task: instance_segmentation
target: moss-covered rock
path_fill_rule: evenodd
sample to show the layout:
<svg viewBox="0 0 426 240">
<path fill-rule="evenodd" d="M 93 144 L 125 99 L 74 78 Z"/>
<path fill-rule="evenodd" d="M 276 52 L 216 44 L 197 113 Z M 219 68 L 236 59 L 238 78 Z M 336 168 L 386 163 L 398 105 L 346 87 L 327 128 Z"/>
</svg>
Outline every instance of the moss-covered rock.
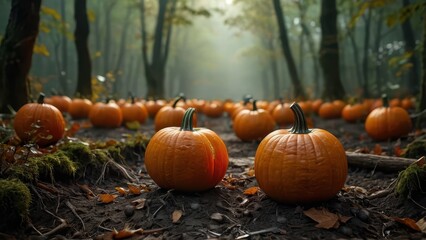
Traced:
<svg viewBox="0 0 426 240">
<path fill-rule="evenodd" d="M 412 164 L 398 175 L 397 183 L 395 190 L 398 195 L 405 199 L 409 196 L 413 197 L 414 196 L 424 194 L 426 191 L 426 164 Z"/>
<path fill-rule="evenodd" d="M 422 138 L 419 138 L 408 144 L 404 152 L 403 157 L 410 158 L 418 159 L 419 158 L 426 155 L 426 139 Z"/>
<path fill-rule="evenodd" d="M 31 195 L 29 190 L 27 186 L 19 180 L 15 179 L 0 179 L 0 232 L 14 230 L 12 229 L 17 229 L 25 223 L 28 219 L 29 209 L 31 201 Z"/>
</svg>

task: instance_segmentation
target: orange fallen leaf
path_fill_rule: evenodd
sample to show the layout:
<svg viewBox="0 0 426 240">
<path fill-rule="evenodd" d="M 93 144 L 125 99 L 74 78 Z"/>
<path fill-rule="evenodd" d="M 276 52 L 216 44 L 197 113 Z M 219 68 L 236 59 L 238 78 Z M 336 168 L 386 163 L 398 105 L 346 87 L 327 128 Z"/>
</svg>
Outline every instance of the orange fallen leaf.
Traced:
<svg viewBox="0 0 426 240">
<path fill-rule="evenodd" d="M 179 221 L 183 214 L 182 210 L 175 210 L 172 214 L 172 223 L 177 223 Z"/>
<path fill-rule="evenodd" d="M 85 184 L 81 185 L 77 184 L 79 186 L 80 190 L 81 190 L 86 193 L 86 197 L 89 199 L 93 199 L 91 198 L 95 197 L 95 195 L 92 190 L 88 187 L 89 186 Z"/>
<path fill-rule="evenodd" d="M 120 195 L 123 196 L 127 195 L 127 190 L 121 187 L 115 187 L 115 189 L 118 193 L 119 192 Z"/>
<path fill-rule="evenodd" d="M 127 227 L 125 227 L 125 228 L 119 231 L 118 231 L 114 229 L 113 232 L 112 237 L 113 235 L 113 239 L 123 239 L 131 237 L 135 235 L 136 234 L 143 234 L 143 232 L 144 230 L 140 228 L 135 230 L 132 230 Z"/>
<path fill-rule="evenodd" d="M 258 192 L 260 188 L 256 186 L 252 187 L 251 187 L 245 190 L 243 193 L 245 195 L 253 196 L 254 195 Z"/>
<path fill-rule="evenodd" d="M 99 194 L 98 197 L 98 201 L 104 203 L 110 203 L 114 201 L 118 196 L 119 195 L 109 194 Z"/>
<path fill-rule="evenodd" d="M 75 135 L 77 131 L 81 128 L 80 124 L 76 122 L 74 122 L 66 131 L 64 135 L 64 136 L 68 136 L 71 137 Z"/>
<path fill-rule="evenodd" d="M 317 208 L 311 208 L 303 212 L 304 214 L 310 218 L 318 223 L 315 227 L 324 229 L 337 228 L 339 225 L 339 219 L 338 215 L 335 214 L 328 211 L 327 209 L 323 208 L 315 209 Z"/>
<path fill-rule="evenodd" d="M 420 232 L 422 231 L 418 225 L 417 225 L 416 221 L 410 218 L 402 218 L 394 217 L 394 219 L 395 221 L 403 224 L 412 229 Z"/>
<path fill-rule="evenodd" d="M 373 151 L 373 153 L 377 155 L 381 155 L 383 151 L 381 145 L 379 144 L 375 144 Z"/>
<path fill-rule="evenodd" d="M 140 195 L 141 193 L 141 189 L 137 186 L 132 184 L 128 184 L 129 192 L 135 195 Z"/>
</svg>

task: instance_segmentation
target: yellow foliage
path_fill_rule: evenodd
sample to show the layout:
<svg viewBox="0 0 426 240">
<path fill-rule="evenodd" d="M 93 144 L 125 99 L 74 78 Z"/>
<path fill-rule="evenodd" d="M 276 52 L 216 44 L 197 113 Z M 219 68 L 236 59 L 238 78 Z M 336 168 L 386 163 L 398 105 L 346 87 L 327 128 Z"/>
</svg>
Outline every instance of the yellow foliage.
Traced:
<svg viewBox="0 0 426 240">
<path fill-rule="evenodd" d="M 89 9 L 87 12 L 87 14 L 89 22 L 94 22 L 96 19 L 96 15 L 94 11 Z"/>
<path fill-rule="evenodd" d="M 425 11 L 426 7 L 426 3 L 412 3 L 407 6 L 400 9 L 396 12 L 388 16 L 386 22 L 389 27 L 391 27 L 397 24 L 398 23 L 403 23 L 408 19 L 412 17 L 415 13 L 420 12 L 420 13 Z"/>
<path fill-rule="evenodd" d="M 61 21 L 61 16 L 55 9 L 44 6 L 42 6 L 41 9 L 41 13 L 47 15 L 51 16 L 53 18 L 58 21 Z"/>
<path fill-rule="evenodd" d="M 349 28 L 353 28 L 356 24 L 359 18 L 364 15 L 365 12 L 370 9 L 379 8 L 386 6 L 386 4 L 388 4 L 394 0 L 371 0 L 369 1 L 365 1 L 361 2 L 360 8 L 359 8 L 358 12 L 354 15 L 352 17 L 348 25 L 349 25 Z"/>
<path fill-rule="evenodd" d="M 40 22 L 39 27 L 39 31 L 41 32 L 48 33 L 52 30 L 43 22 Z"/>
<path fill-rule="evenodd" d="M 34 46 L 33 51 L 34 54 L 39 54 L 47 57 L 50 56 L 50 53 L 47 48 L 45 44 L 37 44 L 37 42 Z"/>
</svg>

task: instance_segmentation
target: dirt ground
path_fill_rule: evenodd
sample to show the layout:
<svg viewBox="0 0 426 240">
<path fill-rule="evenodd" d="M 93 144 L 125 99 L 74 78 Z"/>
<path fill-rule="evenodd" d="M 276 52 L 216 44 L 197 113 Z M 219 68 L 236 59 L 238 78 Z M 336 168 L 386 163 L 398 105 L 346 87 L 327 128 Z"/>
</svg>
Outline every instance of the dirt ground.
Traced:
<svg viewBox="0 0 426 240">
<path fill-rule="evenodd" d="M 255 178 L 250 172 L 258 142 L 242 142 L 233 134 L 228 118 L 208 119 L 201 115 L 199 125 L 212 129 L 220 135 L 227 145 L 230 159 L 230 164 L 224 181 L 212 190 L 198 193 L 183 193 L 159 189 L 146 173 L 143 162 L 143 153 L 135 153 L 126 159 L 126 164 L 137 178 L 135 184 L 143 189 L 140 194 L 128 194 L 121 197 L 115 188 L 120 187 L 127 190 L 129 180 L 119 173 L 109 170 L 103 180 L 96 185 L 99 175 L 93 174 L 81 179 L 66 182 L 44 183 L 48 188 L 33 188 L 33 202 L 31 212 L 31 223 L 26 232 L 16 238 L 47 239 L 114 239 L 128 234 L 130 239 L 426 239 L 426 234 L 411 229 L 405 225 L 395 221 L 395 217 L 418 220 L 426 215 L 426 196 L 416 196 L 415 201 L 401 201 L 391 193 L 374 199 L 369 197 L 373 193 L 387 188 L 396 178 L 399 173 L 387 173 L 350 167 L 345 188 L 329 201 L 306 205 L 286 205 L 277 203 L 266 196 L 261 190 L 252 195 L 245 195 L 244 190 L 257 185 Z M 402 148 L 413 139 L 408 138 L 398 141 L 377 143 L 370 140 L 364 132 L 362 123 L 349 124 L 339 120 L 322 120 L 314 117 L 315 127 L 326 129 L 336 135 L 348 150 L 372 151 L 378 143 L 385 152 L 392 154 L 394 146 L 400 144 Z M 123 128 L 112 130 L 86 128 L 79 131 L 76 137 L 84 139 L 121 139 L 124 134 L 137 133 Z M 312 209 L 340 216 L 338 222 L 327 229 L 323 227 L 316 227 L 317 223 L 307 216 L 306 211 Z M 107 193 L 119 195 L 112 203 L 100 203 L 96 196 Z M 150 137 L 153 133 L 153 124 L 151 120 L 138 131 Z M 0 238 L 13 239 L 12 235 L 3 234 Z M 48 191 L 49 187 L 56 191 Z"/>
</svg>

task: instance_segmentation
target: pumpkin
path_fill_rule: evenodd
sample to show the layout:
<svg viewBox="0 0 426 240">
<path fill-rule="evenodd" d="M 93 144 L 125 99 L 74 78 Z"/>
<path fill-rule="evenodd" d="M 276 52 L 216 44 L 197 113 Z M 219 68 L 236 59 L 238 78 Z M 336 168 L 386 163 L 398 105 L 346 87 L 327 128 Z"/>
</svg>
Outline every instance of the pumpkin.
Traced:
<svg viewBox="0 0 426 240">
<path fill-rule="evenodd" d="M 408 97 L 405 97 L 405 98 L 401 100 L 401 107 L 407 110 L 413 109 L 415 106 L 415 104 L 412 98 Z"/>
<path fill-rule="evenodd" d="M 158 131 L 163 128 L 167 127 L 176 126 L 180 126 L 181 123 L 185 112 L 185 109 L 181 107 L 178 107 L 177 104 L 180 100 L 183 100 L 182 96 L 178 96 L 180 97 L 176 97 L 172 105 L 168 105 L 161 108 L 156 115 L 154 121 L 155 131 Z M 194 125 L 196 125 L 196 118 L 194 118 Z"/>
<path fill-rule="evenodd" d="M 73 119 L 78 119 L 87 118 L 93 105 L 91 101 L 88 99 L 74 98 L 70 104 L 68 111 L 68 112 Z"/>
<path fill-rule="evenodd" d="M 145 106 L 148 112 L 150 118 L 155 118 L 156 115 L 160 109 L 166 105 L 166 102 L 163 100 L 148 100 L 145 104 Z"/>
<path fill-rule="evenodd" d="M 127 102 L 122 105 L 121 108 L 122 113 L 123 117 L 123 121 L 124 123 L 129 122 L 134 122 L 136 121 L 142 124 L 145 122 L 148 117 L 148 112 L 145 106 L 139 102 L 135 102 L 135 98 L 131 95 L 131 102 Z"/>
<path fill-rule="evenodd" d="M 354 104 L 348 104 L 343 108 L 342 113 L 342 118 L 347 122 L 352 123 L 365 120 L 366 117 L 368 113 L 368 111 L 365 105 L 361 103 L 356 103 Z"/>
<path fill-rule="evenodd" d="M 317 114 L 318 116 L 319 110 L 319 109 L 323 103 L 323 100 L 321 99 L 317 99 L 313 101 L 312 104 L 312 108 L 313 112 Z"/>
<path fill-rule="evenodd" d="M 322 104 L 321 105 L 318 111 L 318 114 L 321 118 L 326 119 L 334 119 L 339 118 L 341 117 L 341 113 L 343 109 L 342 104 L 339 99 L 339 101 L 335 102 L 336 101 L 330 102 L 326 102 Z"/>
<path fill-rule="evenodd" d="M 295 123 L 291 129 L 279 129 L 267 135 L 261 142 L 256 151 L 254 163 L 255 176 L 260 188 L 271 198 L 277 201 L 287 203 L 306 203 L 326 200 L 332 198 L 343 186 L 346 180 L 348 171 L 347 162 L 345 151 L 339 140 L 326 130 L 318 129 L 308 129 L 302 109 L 297 103 L 293 103 L 290 108 L 292 109 L 295 115 Z"/>
<path fill-rule="evenodd" d="M 276 106 L 272 113 L 272 116 L 275 121 L 278 125 L 278 126 L 283 127 L 294 123 L 294 115 L 291 109 L 290 108 L 290 104 L 286 103 L 281 103 Z"/>
<path fill-rule="evenodd" d="M 240 111 L 235 117 L 233 124 L 233 128 L 236 135 L 239 138 L 243 141 L 247 141 L 260 140 L 268 134 L 274 130 L 276 124 L 270 113 L 263 109 L 257 109 L 256 100 L 253 100 L 252 106 L 252 110 L 246 109 Z"/>
<path fill-rule="evenodd" d="M 181 123 L 181 127 L 170 127 L 164 128 L 154 134 L 146 148 L 145 157 L 145 164 L 147 171 L 150 176 L 159 187 L 166 189 L 174 189 L 182 191 L 201 191 L 211 189 L 222 180 L 226 172 L 229 160 L 227 150 L 225 145 L 221 138 L 214 132 L 205 128 L 193 128 L 193 117 L 195 110 L 194 108 L 188 108 Z"/>
<path fill-rule="evenodd" d="M 71 104 L 72 100 L 68 96 L 54 95 L 55 96 L 51 96 L 48 101 L 45 102 L 54 106 L 59 110 L 62 112 L 68 112 L 70 104 Z"/>
<path fill-rule="evenodd" d="M 123 118 L 122 113 L 120 107 L 114 102 L 116 101 L 109 100 L 107 99 L 106 103 L 100 102 L 96 102 L 98 103 L 94 104 L 90 111 L 89 115 L 89 119 L 92 124 L 94 127 L 107 128 L 115 128 L 119 127 L 122 123 Z"/>
<path fill-rule="evenodd" d="M 61 112 L 57 108 L 52 105 L 44 103 L 44 94 L 40 93 L 37 103 L 28 103 L 22 106 L 16 113 L 14 121 L 14 129 L 17 135 L 23 142 L 34 143 L 42 147 L 54 144 L 63 137 L 65 130 L 65 122 Z"/>
<path fill-rule="evenodd" d="M 373 139 L 377 141 L 381 141 L 391 139 L 395 139 L 408 134 L 412 128 L 412 122 L 410 117 L 407 111 L 400 107 L 390 107 L 386 96 L 382 97 L 383 106 L 375 109 L 369 113 L 366 119 L 365 124 L 365 129 L 368 135 Z"/>
<path fill-rule="evenodd" d="M 222 105 L 221 102 L 217 101 L 213 101 L 204 105 L 202 111 L 207 117 L 214 118 L 218 118 L 222 116 L 224 111 L 223 103 Z"/>
</svg>

